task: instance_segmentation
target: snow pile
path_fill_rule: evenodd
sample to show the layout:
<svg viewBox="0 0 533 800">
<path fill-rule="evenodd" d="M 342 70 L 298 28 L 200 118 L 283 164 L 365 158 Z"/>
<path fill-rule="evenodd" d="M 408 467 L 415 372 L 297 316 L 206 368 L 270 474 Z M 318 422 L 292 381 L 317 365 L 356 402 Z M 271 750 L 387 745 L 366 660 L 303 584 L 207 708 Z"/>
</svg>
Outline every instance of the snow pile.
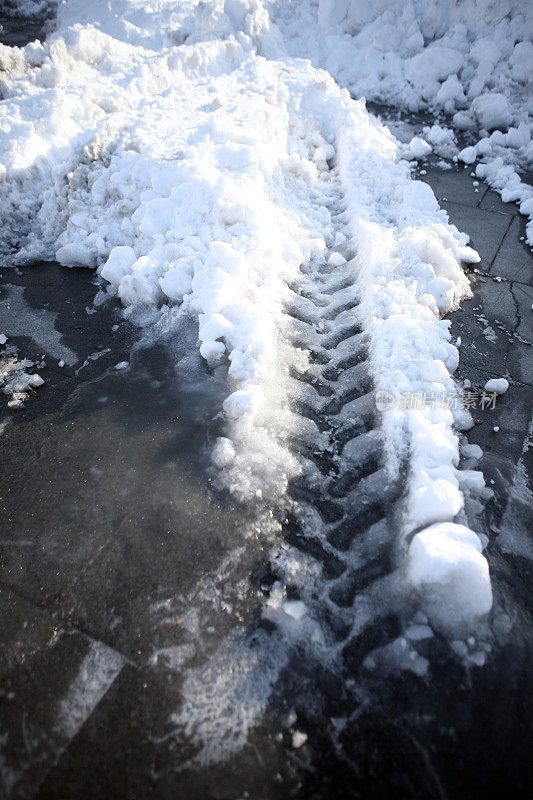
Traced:
<svg viewBox="0 0 533 800">
<path fill-rule="evenodd" d="M 416 534 L 409 549 L 415 586 L 430 586 L 452 602 L 459 574 L 472 601 L 463 604 L 465 618 L 487 611 L 488 573 L 475 533 L 458 539 L 440 534 L 426 560 L 416 555 L 438 523 L 451 524 L 462 511 L 463 499 L 456 471 L 458 455 L 451 408 L 423 402 L 417 409 L 400 407 L 402 396 L 454 395 L 453 373 L 459 357 L 441 315 L 454 308 L 469 291 L 460 263 L 480 260 L 440 208 L 428 186 L 413 179 L 398 142 L 325 73 L 299 61 L 271 59 L 282 51 L 279 36 L 258 0 L 178 4 L 161 1 L 153 11 L 133 0 L 97 4 L 98 12 L 75 0 L 61 10 L 60 29 L 43 45 L 2 49 L 4 95 L 0 145 L 4 238 L 15 250 L 8 263 L 54 258 L 64 265 L 96 268 L 135 319 L 150 308 L 168 330 L 186 312 L 197 319 L 200 352 L 210 367 L 228 378 L 228 395 L 224 405 L 228 433 L 216 443 L 213 458 L 227 487 L 240 496 L 283 495 L 288 479 L 301 469 L 289 446 L 292 433 L 306 421 L 290 411 L 294 388 L 286 375 L 292 359 L 305 357 L 288 344 L 288 317 L 282 313 L 290 282 L 308 259 L 322 265 L 326 248 L 334 244 L 328 160 L 336 159 L 354 258 L 351 263 L 361 298 L 362 320 L 370 338 L 372 371 L 376 387 L 399 402 L 382 416 L 391 470 L 409 458 L 410 472 L 404 535 Z M 431 72 L 436 82 L 460 66 L 443 45 Z M 434 562 L 447 543 L 453 569 L 438 571 Z M 98 28 L 88 23 L 87 14 L 94 15 Z M 457 410 L 455 423 L 466 423 Z"/>
<path fill-rule="evenodd" d="M 434 523 L 451 521 L 462 512 L 464 500 L 456 467 L 458 463 L 458 440 L 451 426 L 468 427 L 470 423 L 460 404 L 452 402 L 456 392 L 451 375 L 459 362 L 458 350 L 450 341 L 449 322 L 438 319 L 440 314 L 454 308 L 470 290 L 459 262 L 477 263 L 479 258 L 453 226 L 448 225 L 446 214 L 440 210 L 431 189 L 421 182 L 409 180 L 409 169 L 405 162 L 394 162 L 393 143 L 373 130 L 362 105 L 348 100 L 345 120 L 333 119 L 339 132 L 339 167 L 348 204 L 351 231 L 357 247 L 356 262 L 366 330 L 370 333 L 373 368 L 377 392 L 394 400 L 393 406 L 382 415 L 389 451 L 389 464 L 409 454 L 411 474 L 404 525 L 405 536 L 416 532 L 408 554 L 413 560 L 419 536 L 424 543 L 431 535 Z M 460 572 L 463 554 L 469 566 L 463 574 L 472 575 L 479 569 L 470 585 L 472 592 L 471 606 L 464 605 L 464 616 L 469 617 L 471 608 L 485 614 L 490 585 L 486 560 L 469 552 L 474 541 L 477 555 L 482 550 L 478 538 L 472 534 L 449 555 Z M 455 618 L 458 614 L 453 602 L 453 583 L 443 571 L 439 592 L 449 596 Z M 433 590 L 437 574 L 428 562 L 427 582 Z M 423 585 L 423 569 L 417 568 L 415 585 Z M 484 586 L 484 599 L 475 604 L 479 586 Z"/>
<path fill-rule="evenodd" d="M 531 84 L 533 77 L 533 5 L 520 0 L 359 0 L 301 0 L 297 3 L 277 3 L 277 14 L 287 42 L 294 54 L 309 58 L 326 69 L 355 95 L 405 108 L 412 111 L 425 108 L 450 114 L 461 112 L 455 122 L 459 127 L 484 128 L 489 130 L 525 120 L 532 107 Z"/>
<path fill-rule="evenodd" d="M 521 181 L 517 169 L 530 168 L 533 163 L 532 117 L 533 107 L 533 3 L 520 0 L 361 0 L 299 0 L 289 3 L 280 0 L 274 3 L 276 19 L 290 54 L 311 59 L 314 64 L 325 68 L 355 96 L 396 106 L 411 111 L 426 109 L 434 113 L 452 115 L 455 130 L 479 132 L 480 138 L 476 145 L 465 148 L 458 157 L 468 165 L 480 160 L 475 173 L 502 195 L 503 202 L 519 202 L 521 213 L 529 217 L 526 240 L 533 247 L 533 190 Z M 406 157 L 416 159 L 426 156 L 429 150 L 418 139 Z M 442 141 L 432 141 L 425 137 L 445 158 L 455 154 L 453 146 L 445 152 Z"/>
<path fill-rule="evenodd" d="M 133 0 L 94 0 L 89 5 L 81 0 L 69 0 L 58 8 L 58 28 L 62 30 L 74 25 L 90 26 L 120 41 L 155 51 L 161 51 L 164 47 L 224 39 L 235 34 L 238 38 L 245 36 L 252 40 L 259 53 L 271 57 L 277 54 L 282 42 L 277 29 L 271 25 L 269 16 L 260 0 L 179 0 L 160 0 L 156 3 L 147 4 Z"/>
</svg>

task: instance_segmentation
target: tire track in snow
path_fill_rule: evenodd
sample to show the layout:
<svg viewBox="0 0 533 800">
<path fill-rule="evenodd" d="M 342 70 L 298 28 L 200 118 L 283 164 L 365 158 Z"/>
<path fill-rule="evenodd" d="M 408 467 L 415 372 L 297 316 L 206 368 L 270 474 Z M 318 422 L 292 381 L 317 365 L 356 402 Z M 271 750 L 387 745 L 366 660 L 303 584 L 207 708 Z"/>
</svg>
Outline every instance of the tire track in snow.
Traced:
<svg viewBox="0 0 533 800">
<path fill-rule="evenodd" d="M 301 473 L 289 481 L 290 508 L 281 529 L 290 548 L 315 565 L 316 582 L 297 586 L 274 565 L 270 580 L 276 593 L 287 598 L 283 608 L 297 617 L 308 613 L 318 624 L 326 639 L 318 639 L 328 662 L 351 677 L 356 675 L 367 655 L 401 637 L 404 599 L 394 576 L 400 557 L 398 510 L 404 481 L 388 468 L 371 374 L 367 338 L 359 314 L 359 292 L 353 242 L 346 229 L 344 199 L 335 167 L 328 174 L 328 210 L 332 219 L 333 238 L 330 246 L 319 258 L 312 258 L 302 266 L 301 276 L 291 285 L 290 299 L 284 310 L 290 321 L 292 347 L 305 353 L 306 359 L 295 358 L 289 373 L 296 387 L 292 401 L 295 412 L 304 420 L 290 439 L 291 452 L 301 463 Z M 267 610 L 267 618 L 284 626 L 283 618 Z M 425 662 L 419 659 L 416 666 L 423 670 Z"/>
</svg>

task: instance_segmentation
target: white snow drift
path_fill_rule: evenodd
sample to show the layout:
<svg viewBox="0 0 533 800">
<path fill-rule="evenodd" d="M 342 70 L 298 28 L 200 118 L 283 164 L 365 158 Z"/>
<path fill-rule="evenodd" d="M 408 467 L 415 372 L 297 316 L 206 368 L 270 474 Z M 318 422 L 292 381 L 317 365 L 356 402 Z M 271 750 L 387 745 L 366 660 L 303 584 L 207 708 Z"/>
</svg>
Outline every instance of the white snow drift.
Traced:
<svg viewBox="0 0 533 800">
<path fill-rule="evenodd" d="M 73 0 L 60 11 L 59 29 L 43 44 L 1 49 L 3 102 L 0 129 L 2 237 L 14 246 L 5 262 L 23 264 L 36 259 L 55 259 L 67 266 L 96 267 L 133 315 L 138 308 L 157 307 L 168 326 L 184 312 L 197 317 L 201 354 L 213 368 L 227 369 L 228 395 L 224 405 L 229 434 L 216 445 L 214 457 L 230 489 L 242 495 L 282 494 L 288 478 L 300 468 L 284 439 L 296 423 L 290 411 L 285 374 L 287 285 L 308 258 L 320 262 L 334 235 L 327 201 L 328 160 L 335 159 L 345 201 L 348 230 L 355 251 L 354 274 L 362 299 L 361 312 L 371 343 L 371 362 L 376 387 L 397 397 L 453 394 L 458 352 L 440 315 L 456 307 L 469 290 L 459 262 L 480 260 L 440 208 L 428 186 L 413 180 L 401 146 L 331 76 L 304 62 L 285 57 L 283 40 L 259 0 L 175 4 L 161 0 L 150 7 L 134 0 L 89 5 Z M 391 470 L 408 455 L 410 474 L 404 532 L 412 538 L 407 572 L 415 586 L 429 592 L 429 609 L 440 599 L 438 617 L 462 621 L 488 612 L 492 600 L 488 570 L 477 535 L 455 524 L 464 506 L 457 473 L 458 445 L 450 406 L 424 404 L 418 409 L 395 407 L 382 416 Z M 433 86 L 464 69 L 464 55 L 446 39 L 429 63 L 415 31 L 410 56 L 411 75 L 429 74 Z M 523 76 L 528 52 L 516 57 L 516 73 Z M 341 39 L 338 64 L 353 41 Z M 381 20 L 379 25 L 390 38 L 395 32 Z M 460 86 L 451 81 L 448 91 L 459 94 Z M 465 424 L 465 416 L 456 410 L 455 422 Z"/>
<path fill-rule="evenodd" d="M 293 55 L 310 58 L 314 65 L 326 68 L 340 84 L 348 87 L 354 96 L 389 104 L 411 111 L 427 109 L 438 114 L 453 115 L 453 128 L 472 131 L 480 140 L 463 150 L 458 157 L 468 165 L 480 160 L 475 173 L 502 195 L 503 202 L 519 202 L 521 213 L 529 217 L 526 239 L 533 247 L 533 190 L 519 177 L 519 170 L 533 166 L 533 3 L 521 0 L 304 0 L 277 0 L 273 5 L 277 22 L 283 32 L 287 49 Z M 422 158 L 429 152 L 419 145 L 412 158 Z M 442 153 L 442 142 L 429 142 L 436 145 Z"/>
<path fill-rule="evenodd" d="M 325 67 L 341 84 L 349 87 L 353 94 L 415 111 L 424 108 L 458 114 L 455 124 L 461 128 L 483 128 L 489 130 L 528 120 L 532 110 L 531 83 L 533 79 L 533 5 L 522 0 L 298 0 L 290 3 L 279 0 L 273 5 L 288 46 L 296 54 L 311 58 L 317 65 Z"/>
</svg>

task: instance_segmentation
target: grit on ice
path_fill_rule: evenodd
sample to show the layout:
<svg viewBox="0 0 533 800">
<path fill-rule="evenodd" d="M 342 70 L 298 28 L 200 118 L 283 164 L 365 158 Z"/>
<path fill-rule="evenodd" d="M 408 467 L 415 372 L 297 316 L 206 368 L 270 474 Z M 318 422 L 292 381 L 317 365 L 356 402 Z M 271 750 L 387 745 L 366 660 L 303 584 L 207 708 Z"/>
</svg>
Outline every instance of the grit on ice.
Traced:
<svg viewBox="0 0 533 800">
<path fill-rule="evenodd" d="M 284 3 L 256 0 L 164 1 L 148 5 L 138 0 L 72 0 L 59 6 L 57 27 L 44 42 L 0 50 L 3 89 L 0 159 L 4 263 L 23 265 L 39 259 L 96 269 L 133 321 L 152 308 L 156 325 L 171 331 L 185 313 L 197 319 L 200 353 L 212 369 L 227 371 L 226 434 L 215 445 L 212 457 L 224 484 L 244 501 L 248 496 L 282 504 L 288 482 L 303 468 L 288 444 L 296 422 L 291 411 L 291 383 L 286 370 L 285 309 L 291 285 L 306 263 L 345 271 L 360 295 L 360 314 L 369 345 L 373 387 L 393 395 L 458 392 L 452 376 L 460 358 L 443 315 L 456 308 L 470 290 L 461 265 L 480 261 L 465 235 L 452 226 L 427 185 L 412 179 L 410 161 L 442 147 L 467 163 L 480 159 L 476 173 L 502 192 L 504 200 L 520 200 L 522 213 L 533 214 L 532 190 L 522 184 L 516 170 L 532 157 L 529 81 L 533 73 L 532 6 L 515 1 L 366 2 L 359 0 Z M 484 492 L 481 473 L 458 470 L 458 432 L 472 423 L 462 408 L 401 409 L 398 405 L 381 415 L 388 469 L 394 473 L 407 458 L 408 481 L 402 527 L 405 549 L 402 577 L 420 596 L 430 621 L 449 630 L 475 624 L 492 606 L 491 584 L 481 539 L 465 525 L 464 495 Z M 412 109 L 442 110 L 453 116 L 454 128 L 479 132 L 478 143 L 459 153 L 452 130 L 435 124 L 407 148 L 367 112 L 363 96 Z M 342 231 L 333 226 L 331 208 L 335 200 L 345 209 Z"/>
</svg>

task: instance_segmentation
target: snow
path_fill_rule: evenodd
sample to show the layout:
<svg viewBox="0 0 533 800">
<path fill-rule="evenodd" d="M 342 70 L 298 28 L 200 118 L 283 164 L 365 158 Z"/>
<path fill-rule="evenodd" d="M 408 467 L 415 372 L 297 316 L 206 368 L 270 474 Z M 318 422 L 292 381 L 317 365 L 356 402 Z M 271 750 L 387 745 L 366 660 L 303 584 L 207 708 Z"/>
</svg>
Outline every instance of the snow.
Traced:
<svg viewBox="0 0 533 800">
<path fill-rule="evenodd" d="M 34 362 L 28 359 L 19 359 L 16 354 L 16 348 L 12 347 L 8 347 L 0 357 L 0 387 L 3 393 L 9 397 L 7 404 L 9 408 L 19 409 L 24 407 L 24 403 L 29 397 L 31 393 L 30 390 L 34 390 L 45 384 L 41 376 L 36 373 L 31 374 L 27 370 L 35 366 Z"/>
<path fill-rule="evenodd" d="M 5 68 L 1 140 L 4 263 L 21 264 L 54 259 L 68 267 L 95 268 L 126 308 L 129 318 L 173 332 L 184 313 L 197 320 L 200 355 L 227 380 L 224 435 L 215 443 L 211 458 L 223 484 L 239 498 L 282 502 L 289 480 L 303 468 L 290 449 L 291 436 L 306 424 L 291 411 L 291 384 L 287 375 L 288 321 L 283 309 L 302 263 L 325 264 L 328 247 L 346 248 L 327 257 L 332 268 L 347 268 L 361 298 L 360 314 L 370 345 L 371 369 L 376 389 L 394 397 L 457 394 L 453 378 L 459 355 L 442 315 L 457 308 L 470 289 L 460 264 L 480 261 L 465 237 L 452 225 L 427 184 L 412 179 L 408 158 L 424 158 L 434 145 L 453 145 L 449 129 L 437 126 L 403 146 L 328 74 L 286 54 L 305 50 L 322 31 L 307 20 L 299 34 L 289 26 L 317 11 L 309 2 L 274 9 L 283 37 L 259 0 L 177 4 L 162 0 L 153 7 L 130 0 L 87 4 L 74 0 L 60 7 L 57 30 L 44 43 L 0 50 Z M 368 85 L 373 96 L 416 108 L 441 103 L 450 111 L 464 104 L 476 81 L 492 89 L 510 29 L 525 31 L 526 15 L 517 11 L 508 23 L 490 6 L 474 37 L 479 46 L 470 54 L 469 1 L 460 6 L 465 21 L 450 26 L 451 4 L 410 4 L 352 2 L 319 4 L 320 21 L 329 28 L 316 52 L 331 73 L 358 94 Z M 425 402 L 420 409 L 393 407 L 381 415 L 391 473 L 408 457 L 408 483 L 403 533 L 406 541 L 417 531 L 408 549 L 406 573 L 422 594 L 430 587 L 429 609 L 437 603 L 440 623 L 466 622 L 491 609 L 488 567 L 476 534 L 454 523 L 465 504 L 458 474 L 458 439 L 453 427 L 468 426 L 468 414 Z M 283 629 L 320 640 L 321 633 L 302 606 L 287 600 L 281 589 L 271 595 L 267 614 Z M 501 92 L 479 92 L 469 105 L 472 117 L 488 126 L 519 114 Z M 345 209 L 346 233 L 334 232 L 328 198 L 336 190 Z M 496 48 L 480 41 L 496 24 Z M 519 74 L 528 49 L 516 55 Z M 509 173 L 505 190 L 517 190 Z M 524 127 L 516 135 L 526 142 Z"/>
<path fill-rule="evenodd" d="M 474 0 L 405 0 L 332 2 L 328 0 L 300 0 L 289 5 L 282 1 L 274 4 L 277 19 L 287 45 L 294 55 L 311 58 L 317 66 L 325 67 L 343 85 L 348 86 L 353 94 L 412 110 L 427 108 L 453 113 L 466 108 L 473 117 L 472 104 L 476 102 L 481 114 L 504 119 L 509 105 L 513 119 L 524 119 L 524 110 L 531 112 L 532 99 L 526 88 L 532 79 L 533 48 L 531 41 L 533 30 L 533 8 L 520 0 L 501 0 L 494 2 L 478 2 Z M 478 100 L 480 95 L 498 99 Z"/>
<path fill-rule="evenodd" d="M 516 44 L 510 57 L 510 64 L 512 68 L 513 78 L 517 81 L 526 84 L 531 81 L 531 77 L 533 74 L 533 43 L 530 41 L 523 41 Z"/>
<path fill-rule="evenodd" d="M 508 128 L 513 120 L 513 115 L 511 107 L 507 99 L 503 94 L 497 93 L 484 93 L 475 98 L 471 105 L 471 110 L 477 123 L 478 127 L 490 131 L 501 128 Z"/>
<path fill-rule="evenodd" d="M 105 694 L 124 666 L 125 660 L 117 651 L 113 650 L 102 643 L 91 639 L 88 643 L 87 652 L 79 666 L 78 672 L 66 690 L 65 695 L 58 704 L 56 724 L 57 729 L 66 740 L 70 740 L 77 732 Z"/>
<path fill-rule="evenodd" d="M 431 621 L 445 629 L 469 615 L 481 615 L 490 611 L 492 604 L 492 593 L 487 562 L 481 553 L 481 545 L 477 536 L 465 526 L 451 523 L 438 523 L 415 535 L 409 547 L 409 577 L 414 586 L 422 591 L 430 589 L 426 596 L 426 610 Z"/>
<path fill-rule="evenodd" d="M 286 47 L 291 55 L 310 58 L 314 65 L 327 69 L 341 85 L 348 87 L 354 96 L 393 105 L 409 111 L 426 110 L 453 115 L 453 126 L 460 131 L 470 131 L 480 137 L 478 143 L 463 149 L 460 158 L 466 165 L 478 160 L 477 175 L 485 179 L 493 189 L 501 193 L 504 202 L 519 202 L 521 212 L 530 218 L 525 239 L 533 248 L 533 199 L 531 187 L 523 184 L 518 174 L 521 169 L 531 169 L 533 162 L 532 122 L 533 102 L 533 3 L 520 0 L 407 0 L 369 1 L 296 0 L 290 4 L 279 0 L 273 3 L 276 21 L 283 33 Z M 428 144 L 437 145 L 426 135 Z M 454 154 L 441 152 L 446 158 Z"/>
<path fill-rule="evenodd" d="M 330 255 L 328 259 L 328 263 L 332 266 L 337 266 L 335 267 L 341 266 L 346 263 L 346 259 L 341 253 L 335 252 Z"/>
<path fill-rule="evenodd" d="M 431 153 L 432 148 L 430 144 L 423 139 L 419 137 L 413 137 L 408 146 L 408 153 L 407 157 L 419 160 L 424 158 Z"/>
<path fill-rule="evenodd" d="M 482 449 L 479 445 L 475 444 L 463 443 L 461 446 L 461 453 L 465 458 L 470 459 L 478 460 L 482 457 L 483 453 Z"/>
<path fill-rule="evenodd" d="M 292 742 L 293 748 L 298 749 L 304 745 L 308 738 L 307 734 L 301 731 L 294 731 L 292 735 Z"/>
<path fill-rule="evenodd" d="M 466 164 L 472 164 L 476 160 L 477 154 L 476 148 L 472 146 L 467 146 L 460 151 L 458 155 L 459 160 L 463 161 Z"/>
<path fill-rule="evenodd" d="M 487 393 L 495 393 L 499 395 L 503 395 L 507 391 L 509 387 L 509 382 L 504 378 L 494 378 L 488 380 L 485 384 L 484 388 Z"/>
</svg>

